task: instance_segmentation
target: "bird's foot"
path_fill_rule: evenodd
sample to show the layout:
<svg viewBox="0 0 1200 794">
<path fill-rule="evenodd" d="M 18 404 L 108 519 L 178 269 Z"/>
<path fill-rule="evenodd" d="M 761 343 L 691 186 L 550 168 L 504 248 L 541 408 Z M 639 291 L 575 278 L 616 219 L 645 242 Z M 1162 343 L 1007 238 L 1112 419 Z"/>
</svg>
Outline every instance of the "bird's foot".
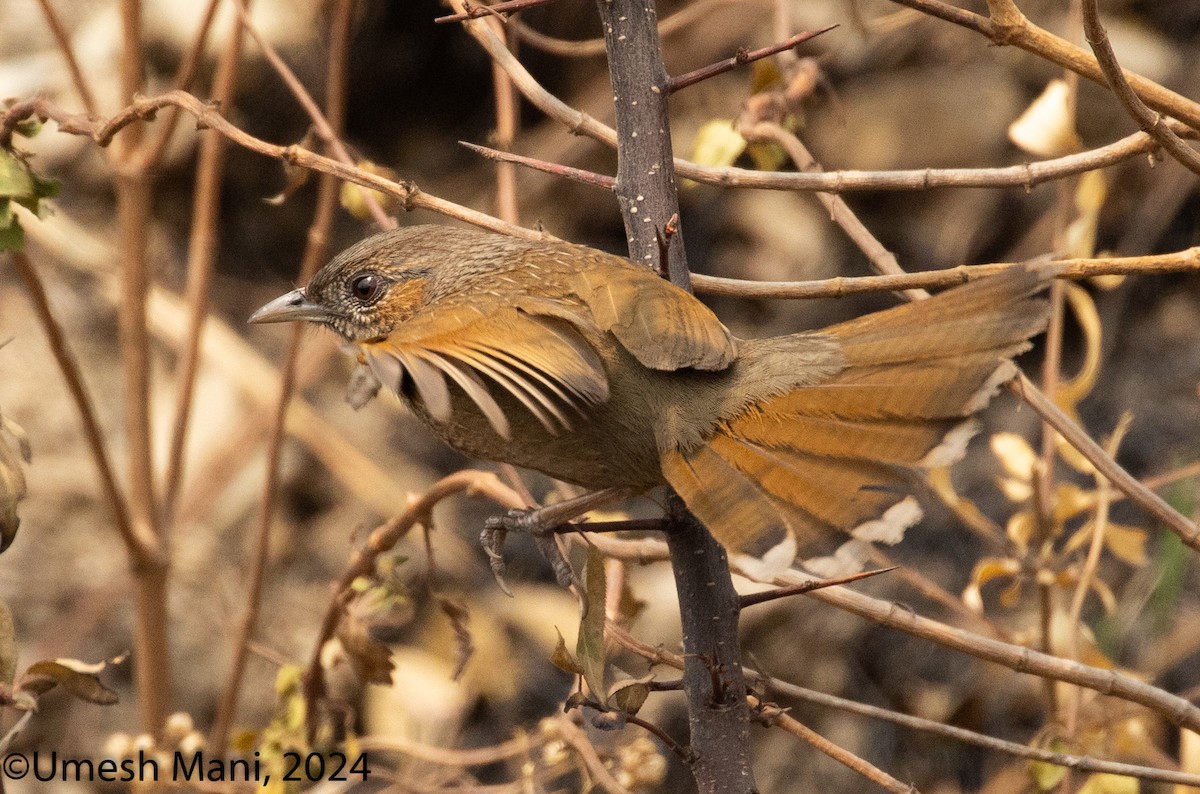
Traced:
<svg viewBox="0 0 1200 794">
<path fill-rule="evenodd" d="M 530 535 L 544 557 L 550 565 L 560 586 L 583 593 L 582 584 L 566 559 L 559 544 L 558 535 L 573 528 L 570 522 L 589 511 L 615 500 L 627 497 L 632 493 L 629 489 L 608 488 L 539 508 L 513 509 L 502 515 L 488 518 L 481 534 L 481 543 L 488 556 L 491 568 L 498 585 L 505 594 L 511 596 L 512 592 L 504 578 L 505 568 L 503 549 L 508 532 L 517 532 Z"/>
<path fill-rule="evenodd" d="M 503 547 L 509 532 L 518 532 L 530 535 L 543 556 L 550 565 L 560 586 L 569 589 L 574 585 L 578 587 L 580 583 L 558 544 L 556 536 L 563 523 L 548 523 L 544 520 L 545 508 L 533 509 L 513 509 L 501 516 L 495 516 L 486 520 L 484 529 L 481 534 L 481 544 L 488 556 L 491 569 L 499 587 L 506 595 L 513 596 L 512 592 L 505 579 L 506 566 L 503 556 Z"/>
</svg>

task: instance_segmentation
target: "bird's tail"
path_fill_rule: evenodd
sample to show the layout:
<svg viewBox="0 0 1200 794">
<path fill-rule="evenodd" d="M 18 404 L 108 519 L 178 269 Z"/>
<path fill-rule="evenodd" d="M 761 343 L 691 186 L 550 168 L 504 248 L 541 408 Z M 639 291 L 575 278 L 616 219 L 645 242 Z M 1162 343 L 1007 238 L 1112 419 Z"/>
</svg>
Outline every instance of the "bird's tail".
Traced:
<svg viewBox="0 0 1200 794">
<path fill-rule="evenodd" d="M 742 557 L 743 568 L 758 576 L 771 576 L 800 557 L 813 572 L 831 576 L 861 567 L 867 541 L 895 543 L 922 514 L 914 499 L 907 495 L 907 469 L 945 465 L 961 457 L 975 427 L 970 415 L 984 407 L 1001 384 L 1017 373 L 1011 358 L 1028 347 L 1028 339 L 1047 325 L 1047 302 L 1034 297 L 1058 271 L 1054 266 L 1029 265 L 826 329 L 818 334 L 837 343 L 843 366 L 830 377 L 755 403 L 727 422 L 704 446 L 664 456 L 664 475 L 681 497 L 730 552 Z M 754 357 L 756 346 L 749 341 L 742 355 Z"/>
</svg>

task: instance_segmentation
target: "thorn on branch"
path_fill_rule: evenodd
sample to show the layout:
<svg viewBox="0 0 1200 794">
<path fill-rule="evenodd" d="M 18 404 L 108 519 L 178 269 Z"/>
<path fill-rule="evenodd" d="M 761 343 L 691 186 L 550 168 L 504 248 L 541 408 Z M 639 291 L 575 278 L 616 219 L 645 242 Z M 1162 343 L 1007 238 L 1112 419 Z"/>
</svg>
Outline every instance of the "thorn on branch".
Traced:
<svg viewBox="0 0 1200 794">
<path fill-rule="evenodd" d="M 669 268 L 669 252 L 672 239 L 679 232 L 679 214 L 674 212 L 662 229 L 656 229 L 656 234 L 659 250 L 659 256 L 657 270 L 658 274 L 664 278 L 668 278 Z"/>
<path fill-rule="evenodd" d="M 834 586 L 840 586 L 866 579 L 895 570 L 896 566 L 863 572 L 835 579 L 821 580 L 814 580 L 800 584 L 752 594 L 744 595 L 739 598 L 739 608 L 743 609 L 770 601 L 807 593 L 816 590 Z"/>
<path fill-rule="evenodd" d="M 738 67 L 793 48 L 839 26 L 832 25 L 822 29 L 801 33 L 786 40 L 767 47 L 755 50 L 740 48 L 733 57 L 675 77 L 668 78 L 665 91 L 670 94 Z"/>
<path fill-rule="evenodd" d="M 616 187 L 616 180 L 612 177 L 571 167 L 511 153 L 460 140 L 461 145 L 478 154 L 493 161 L 514 163 L 547 173 L 613 191 Z"/>
</svg>

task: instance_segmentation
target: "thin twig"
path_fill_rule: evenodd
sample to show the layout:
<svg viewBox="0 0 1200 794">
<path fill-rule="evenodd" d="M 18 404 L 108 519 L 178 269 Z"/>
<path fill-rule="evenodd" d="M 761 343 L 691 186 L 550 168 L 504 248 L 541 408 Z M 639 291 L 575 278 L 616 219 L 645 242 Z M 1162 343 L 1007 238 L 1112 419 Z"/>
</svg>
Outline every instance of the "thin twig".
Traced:
<svg viewBox="0 0 1200 794">
<path fill-rule="evenodd" d="M 1165 124 L 1163 114 L 1152 111 L 1141 99 L 1129 84 L 1117 59 L 1099 16 L 1096 0 L 1082 0 L 1082 17 L 1087 39 L 1095 56 L 1099 67 L 1110 88 L 1141 129 L 1152 137 L 1170 154 L 1193 173 L 1200 174 L 1200 154 L 1189 146 Z"/>
<path fill-rule="evenodd" d="M 219 136 L 203 136 L 199 144 L 187 259 L 187 284 L 185 289 L 189 308 L 189 326 L 180 366 L 174 417 L 163 488 L 163 512 L 168 522 L 172 519 L 181 483 L 196 380 L 199 371 L 201 346 L 208 313 L 213 270 L 220 242 L 219 228 L 221 193 L 228 140 Z M 232 21 L 227 46 L 222 54 L 213 81 L 212 97 L 228 110 L 234 98 L 243 38 L 241 24 L 236 19 Z"/>
<path fill-rule="evenodd" d="M 446 23 L 460 22 L 470 19 L 476 19 L 487 16 L 494 16 L 500 19 L 505 19 L 502 15 L 506 13 L 515 13 L 530 8 L 548 4 L 555 0 L 507 0 L 485 6 L 475 6 L 464 3 L 468 10 L 462 13 L 458 13 L 435 18 L 433 22 L 441 24 Z"/>
<path fill-rule="evenodd" d="M 585 732 L 572 721 L 571 717 L 566 714 L 559 714 L 556 723 L 561 737 L 580 757 L 592 778 L 591 782 L 610 794 L 632 794 L 620 784 L 598 756 L 595 748 Z M 670 744 L 675 744 L 672 739 Z"/>
<path fill-rule="evenodd" d="M 1056 405 L 1044 395 L 1022 374 L 1010 382 L 1008 388 L 1027 403 L 1058 431 L 1069 444 L 1074 447 L 1117 487 L 1155 518 L 1176 533 L 1184 543 L 1194 550 L 1200 551 L 1200 528 L 1173 508 L 1167 502 L 1136 479 L 1117 463 L 1081 428 Z"/>
<path fill-rule="evenodd" d="M 697 293 L 748 298 L 808 299 L 815 298 L 838 298 L 849 295 L 879 292 L 897 292 L 912 289 L 948 288 L 998 274 L 1021 263 L 995 263 L 978 265 L 965 265 L 934 271 L 915 272 L 892 275 L 857 277 L 839 277 L 808 281 L 754 281 L 695 274 L 694 278 Z M 1102 275 L 1158 275 L 1174 272 L 1200 271 L 1200 246 L 1173 253 L 1145 256 L 1058 260 L 1062 269 L 1056 276 L 1060 279 L 1082 279 Z"/>
<path fill-rule="evenodd" d="M 209 0 L 191 47 L 178 67 L 172 86 L 175 90 L 190 91 L 207 44 L 209 34 L 221 0 Z M 144 170 L 155 169 L 161 162 L 182 114 L 181 107 L 174 106 L 169 108 L 166 120 L 157 126 L 154 137 L 144 148 L 137 166 Z"/>
<path fill-rule="evenodd" d="M 89 136 L 102 147 L 110 144 L 117 133 L 164 108 L 178 106 L 194 117 L 200 127 L 212 129 L 250 151 L 285 162 L 290 165 L 336 176 L 340 179 L 393 196 L 406 210 L 425 209 L 489 230 L 526 239 L 542 240 L 551 237 L 546 233 L 506 223 L 494 217 L 427 193 L 411 182 L 396 182 L 333 158 L 323 156 L 297 145 L 281 146 L 264 141 L 247 133 L 221 116 L 217 108 L 183 91 L 172 91 L 156 97 L 139 98 L 108 119 L 94 120 L 79 114 L 67 113 L 43 96 L 15 103 L 0 114 L 0 147 L 20 121 L 33 117 L 54 121 L 64 133 Z"/>
<path fill-rule="evenodd" d="M 732 70 L 740 66 L 783 52 L 792 50 L 800 45 L 839 26 L 835 24 L 818 30 L 801 33 L 790 37 L 785 40 L 764 48 L 749 50 L 742 48 L 732 57 L 668 79 L 666 89 L 668 93 L 673 93 L 705 80 Z"/>
<path fill-rule="evenodd" d="M 460 140 L 459 144 L 489 159 L 500 162 L 518 164 L 557 176 L 615 191 L 616 185 L 616 178 L 568 166 L 553 163 Z"/>
<path fill-rule="evenodd" d="M 1106 695 L 1142 705 L 1165 717 L 1174 724 L 1200 732 L 1200 708 L 1173 694 L 1113 669 L 1104 669 L 1047 655 L 1025 647 L 986 637 L 918 615 L 904 605 L 871 597 L 849 588 L 831 588 L 811 592 L 810 597 L 877 623 L 958 651 L 973 657 L 993 662 L 1020 672 L 1082 686 Z M 644 563 L 669 559 L 664 541 L 652 538 L 625 541 L 603 535 L 587 536 L 587 542 L 593 544 L 604 554 Z M 775 584 L 785 586 L 804 583 L 811 577 L 798 571 L 789 571 L 774 579 Z"/>
<path fill-rule="evenodd" d="M 100 477 L 102 489 L 113 513 L 117 530 L 131 558 L 144 565 L 153 564 L 159 554 L 156 537 L 146 531 L 146 527 L 134 524 L 130 518 L 128 506 L 117 482 L 95 411 L 94 404 L 85 384 L 76 358 L 70 348 L 62 328 L 51 311 L 44 286 L 27 254 L 21 251 L 13 251 L 11 260 L 24 284 L 36 314 L 43 328 L 48 344 L 78 411 L 83 427 L 84 435 Z"/>
<path fill-rule="evenodd" d="M 233 661 L 212 733 L 212 745 L 222 753 L 236 715 L 249 648 L 258 621 L 269 553 L 271 532 L 280 488 L 280 465 L 283 445 L 286 435 L 286 416 L 296 384 L 296 366 L 305 330 L 296 324 L 292 333 L 282 372 L 282 379 L 268 442 L 267 465 L 250 579 L 244 610 L 235 640 Z M 336 141 L 344 125 L 346 116 L 347 64 L 354 0 L 339 0 L 331 9 L 331 31 L 325 90 L 331 140 Z M 299 280 L 303 283 L 312 277 L 328 255 L 330 233 L 336 213 L 339 187 L 335 178 L 325 174 L 320 181 L 317 203 L 300 269 Z"/>
<path fill-rule="evenodd" d="M 833 221 L 842 228 L 878 272 L 887 275 L 898 275 L 903 273 L 894 254 L 888 250 L 868 229 L 840 196 L 819 192 L 815 195 L 826 209 Z M 783 148 L 799 170 L 809 172 L 820 171 L 821 167 L 798 138 L 775 121 L 764 119 L 743 127 L 742 132 L 747 140 L 757 140 L 774 142 Z M 923 290 L 908 290 L 904 292 L 911 300 L 927 296 Z"/>
<path fill-rule="evenodd" d="M 298 78 L 274 48 L 256 28 L 246 9 L 245 0 L 233 0 L 242 24 L 261 50 L 264 56 L 312 121 L 319 137 L 328 148 L 329 153 L 336 159 L 349 166 L 354 166 L 354 161 L 341 141 L 338 131 L 321 110 Z M 376 223 L 383 229 L 396 228 L 396 221 L 389 217 L 375 198 L 369 191 L 363 191 L 363 198 Z"/>
<path fill-rule="evenodd" d="M 1028 188 L 1047 181 L 1113 164 L 1156 147 L 1155 141 L 1143 132 L 1135 134 L 1101 149 L 1044 162 L 997 169 L 927 169 L 887 172 L 835 172 L 827 174 L 765 172 L 739 168 L 703 166 L 678 158 L 673 161 L 677 174 L 706 184 L 731 187 L 788 190 L 809 190 L 838 193 L 854 190 L 924 190 L 936 187 L 977 187 L 1022 186 Z M 610 147 L 616 146 L 616 132 L 596 119 L 569 106 L 544 88 L 504 46 L 502 42 L 483 26 L 468 22 L 466 27 L 493 59 L 508 72 L 517 88 L 531 103 L 575 133 L 586 135 Z M 1187 127 L 1178 124 L 1177 132 L 1183 134 Z M 1167 120 L 1174 130 L 1178 123 Z"/>
<path fill-rule="evenodd" d="M 1068 643 L 1069 657 L 1074 660 L 1080 660 L 1080 635 L 1083 629 L 1082 622 L 1083 606 L 1098 568 L 1108 526 L 1112 489 L 1111 483 L 1102 474 L 1096 473 L 1094 478 L 1096 483 L 1096 504 L 1092 520 L 1091 535 L 1087 555 L 1074 592 L 1068 613 Z M 1082 700 L 1082 692 L 1074 687 L 1066 717 L 1066 736 L 1073 741 L 1077 738 L 1078 718 Z M 1121 441 L 1129 426 L 1132 416 L 1126 412 L 1122 417 L 1106 446 L 1106 454 L 1115 457 Z"/>
<path fill-rule="evenodd" d="M 87 113 L 94 115 L 98 113 L 98 107 L 95 100 L 95 96 L 77 60 L 70 37 L 61 19 L 52 5 L 52 0 L 38 0 L 44 16 L 58 47 L 66 62 L 76 91 Z"/>
<path fill-rule="evenodd" d="M 1146 780 L 1194 786 L 1200 784 L 1200 775 L 1097 759 L 1092 757 L 1056 752 L 996 738 L 934 720 L 922 718 L 808 689 L 773 678 L 758 677 L 770 691 L 822 706 L 881 720 L 910 729 L 944 737 L 1011 756 L 1049 763 L 1083 772 L 1118 774 Z"/>
<path fill-rule="evenodd" d="M 761 718 L 768 724 L 781 729 L 799 738 L 824 754 L 893 794 L 920 794 L 913 784 L 905 784 L 857 755 L 837 745 L 788 715 L 782 710 L 770 704 L 765 704 L 752 695 L 748 697 L 752 707 L 758 709 Z"/>
<path fill-rule="evenodd" d="M 1200 784 L 1200 775 L 1164 769 L 1134 765 L 1051 751 L 993 737 L 933 720 L 910 715 L 813 690 L 763 674 L 759 671 L 746 669 L 747 677 L 776 693 L 818 705 L 889 722 L 906 728 L 936 735 L 1020 758 L 1041 761 L 1085 772 L 1097 772 L 1126 775 L 1140 779 L 1194 786 Z M 610 622 L 606 627 L 607 634 L 624 647 L 653 663 L 682 669 L 682 657 L 664 649 L 641 642 L 620 626 Z"/>
<path fill-rule="evenodd" d="M 326 692 L 321 655 L 325 643 L 334 636 L 343 614 L 345 595 L 356 579 L 374 574 L 377 560 L 426 517 L 439 502 L 457 493 L 486 497 L 507 510 L 525 507 L 525 501 L 517 492 L 502 483 L 494 473 L 475 470 L 461 470 L 441 479 L 419 496 L 412 498 L 406 510 L 375 528 L 370 534 L 366 543 L 352 555 L 345 570 L 333 589 L 333 595 L 323 618 L 304 677 L 304 692 L 308 707 L 309 729 L 314 730 L 317 705 Z"/>
</svg>

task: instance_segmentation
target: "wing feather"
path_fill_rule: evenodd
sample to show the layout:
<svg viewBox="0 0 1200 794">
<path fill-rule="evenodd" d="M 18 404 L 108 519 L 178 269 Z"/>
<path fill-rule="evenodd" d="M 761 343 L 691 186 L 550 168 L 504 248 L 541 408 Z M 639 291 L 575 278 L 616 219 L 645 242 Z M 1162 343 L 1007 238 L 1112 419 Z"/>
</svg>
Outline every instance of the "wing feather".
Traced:
<svg viewBox="0 0 1200 794">
<path fill-rule="evenodd" d="M 547 316 L 534 315 L 508 304 L 486 312 L 477 305 L 440 305 L 436 317 L 420 316 L 411 319 L 385 339 L 363 344 L 367 357 L 380 381 L 398 390 L 405 372 L 411 377 L 417 396 L 435 422 L 451 420 L 451 396 L 447 377 L 478 407 L 494 430 L 504 438 L 510 438 L 511 424 L 489 389 L 489 383 L 509 394 L 553 435 L 572 426 L 567 409 L 583 413 L 582 406 L 602 402 L 608 398 L 608 382 L 600 358 L 575 325 L 561 315 Z"/>
</svg>

